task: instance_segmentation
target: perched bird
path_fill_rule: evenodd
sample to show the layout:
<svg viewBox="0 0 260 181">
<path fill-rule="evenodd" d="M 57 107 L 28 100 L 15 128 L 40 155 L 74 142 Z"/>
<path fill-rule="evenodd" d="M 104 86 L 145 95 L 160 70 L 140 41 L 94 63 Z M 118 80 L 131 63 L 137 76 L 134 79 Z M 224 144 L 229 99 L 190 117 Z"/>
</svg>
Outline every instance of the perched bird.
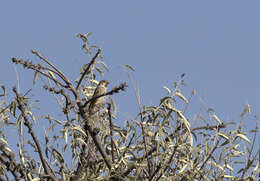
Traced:
<svg viewBox="0 0 260 181">
<path fill-rule="evenodd" d="M 96 113 L 100 108 L 100 107 L 104 105 L 106 98 L 106 96 L 104 96 L 94 99 L 90 102 L 89 109 L 89 113 L 92 114 Z M 101 80 L 95 90 L 93 96 L 93 98 L 100 95 L 105 94 L 107 90 L 107 86 L 109 83 L 109 81 L 105 80 Z"/>
</svg>

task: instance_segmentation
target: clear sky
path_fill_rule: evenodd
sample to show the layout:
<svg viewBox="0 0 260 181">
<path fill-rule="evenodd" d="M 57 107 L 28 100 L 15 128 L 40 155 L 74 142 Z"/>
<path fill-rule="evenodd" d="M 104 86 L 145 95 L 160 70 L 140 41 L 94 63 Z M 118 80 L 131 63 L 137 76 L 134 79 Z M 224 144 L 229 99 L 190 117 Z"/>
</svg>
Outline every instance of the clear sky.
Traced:
<svg viewBox="0 0 260 181">
<path fill-rule="evenodd" d="M 8 85 L 9 90 L 17 83 L 11 59 L 13 57 L 28 59 L 38 62 L 37 58 L 31 55 L 30 50 L 35 49 L 39 51 L 65 72 L 71 79 L 75 78 L 81 65 L 88 62 L 87 57 L 81 49 L 82 42 L 75 35 L 79 33 L 93 32 L 92 41 L 102 47 L 106 64 L 110 67 L 112 72 L 106 74 L 104 78 L 111 81 L 113 87 L 123 81 L 129 82 L 127 77 L 120 67 L 124 64 L 129 64 L 137 69 L 133 75 L 139 89 L 144 104 L 158 104 L 160 99 L 166 92 L 162 87 L 166 85 L 170 88 L 182 73 L 186 74 L 185 79 L 187 86 L 183 91 L 187 97 L 193 88 L 200 94 L 204 93 L 207 106 L 215 108 L 218 116 L 224 121 L 230 121 L 242 111 L 247 102 L 251 105 L 253 114 L 260 115 L 259 107 L 260 77 L 260 14 L 259 10 L 260 0 L 226 0 L 204 1 L 200 0 L 186 1 L 165 0 L 161 1 L 94 1 L 78 0 L 74 1 L 64 0 L 47 0 L 43 1 L 28 0 L 24 1 L 2 1 L 0 8 L 0 60 L 1 64 L 0 71 L 0 84 Z M 133 91 L 130 86 L 127 92 L 120 94 L 119 110 L 121 114 L 129 118 L 129 115 L 134 116 L 138 112 Z M 21 90 L 25 91 L 32 87 L 32 73 L 28 73 L 19 66 L 18 70 L 21 83 Z M 255 120 L 250 118 L 246 124 L 255 125 Z M 47 112 L 52 106 L 43 101 Z M 42 92 L 43 97 L 48 92 Z M 39 85 L 43 86 L 40 80 Z"/>
</svg>

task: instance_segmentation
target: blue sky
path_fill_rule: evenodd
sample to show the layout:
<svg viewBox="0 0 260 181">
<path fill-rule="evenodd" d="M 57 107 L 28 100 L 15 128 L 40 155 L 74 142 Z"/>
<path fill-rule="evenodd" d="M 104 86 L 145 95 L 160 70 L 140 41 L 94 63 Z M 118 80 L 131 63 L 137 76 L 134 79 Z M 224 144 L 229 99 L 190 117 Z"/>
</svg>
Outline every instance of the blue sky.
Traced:
<svg viewBox="0 0 260 181">
<path fill-rule="evenodd" d="M 103 53 L 106 63 L 112 71 L 105 75 L 105 79 L 111 80 L 113 87 L 124 81 L 130 82 L 120 66 L 128 63 L 137 69 L 133 76 L 141 95 L 143 104 L 158 104 L 160 99 L 167 92 L 161 87 L 166 86 L 172 88 L 173 82 L 177 80 L 182 73 L 186 73 L 185 80 L 187 85 L 184 89 L 184 93 L 187 97 L 193 88 L 200 94 L 204 94 L 207 106 L 215 108 L 218 116 L 224 121 L 230 121 L 241 113 L 246 103 L 252 105 L 252 114 L 260 115 L 259 93 L 260 89 L 259 79 L 260 57 L 260 28 L 259 13 L 260 1 L 256 0 L 247 1 L 243 0 L 193 1 L 176 1 L 172 0 L 156 1 L 88 1 L 84 0 L 70 1 L 66 0 L 38 1 L 29 0 L 25 1 L 2 1 L 0 8 L 1 31 L 0 38 L 0 59 L 1 63 L 0 76 L 0 84 L 5 84 L 9 90 L 17 83 L 11 59 L 13 57 L 28 59 L 38 62 L 37 58 L 30 53 L 30 49 L 36 49 L 48 58 L 72 79 L 76 77 L 81 65 L 88 62 L 87 57 L 81 49 L 82 41 L 75 36 L 78 33 L 94 32 L 91 41 L 103 47 Z M 138 110 L 133 90 L 129 87 L 127 92 L 115 96 L 118 102 L 120 114 L 129 119 L 130 115 L 134 117 Z M 32 74 L 17 66 L 21 83 L 21 90 L 25 91 L 32 87 Z M 55 103 L 51 104 L 49 99 L 42 102 L 46 112 L 55 110 Z M 249 119 L 245 124 L 255 126 L 255 119 Z M 48 93 L 43 91 L 41 97 L 47 97 Z M 37 91 L 32 94 L 37 98 Z M 38 87 L 43 86 L 40 80 Z"/>
</svg>

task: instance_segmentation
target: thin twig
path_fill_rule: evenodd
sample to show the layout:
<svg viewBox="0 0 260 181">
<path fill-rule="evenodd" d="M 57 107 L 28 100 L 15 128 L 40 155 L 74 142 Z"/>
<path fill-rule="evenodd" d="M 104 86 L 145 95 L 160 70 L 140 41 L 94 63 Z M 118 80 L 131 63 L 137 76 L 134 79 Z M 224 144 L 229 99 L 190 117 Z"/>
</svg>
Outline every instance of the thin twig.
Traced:
<svg viewBox="0 0 260 181">
<path fill-rule="evenodd" d="M 145 154 L 148 155 L 146 140 L 146 138 L 144 128 L 142 122 L 143 124 L 144 118 L 143 120 L 142 107 L 140 98 L 140 94 L 138 94 L 138 93 L 135 86 L 134 87 L 134 82 L 130 74 L 127 72 L 128 77 L 131 82 L 131 84 L 134 90 L 136 98 L 138 103 L 138 107 L 140 115 L 141 121 L 141 126 L 143 139 L 145 151 Z M 148 169 L 149 174 L 151 177 L 151 167 L 149 158 L 147 157 Z"/>
<path fill-rule="evenodd" d="M 12 174 L 16 181 L 19 181 L 20 179 L 19 175 L 18 174 L 19 167 L 18 165 L 13 158 L 9 155 L 5 153 L 2 153 L 6 156 L 7 156 L 10 161 L 5 161 L 4 157 L 3 157 L 1 153 L 0 157 L 0 161 L 1 165 L 5 165 L 7 170 L 9 170 Z M 22 173 L 24 172 L 20 170 L 20 173 L 21 177 L 25 176 L 26 174 L 24 173 Z"/>
<path fill-rule="evenodd" d="M 56 70 L 61 79 L 62 79 L 68 84 L 70 84 L 69 80 L 68 80 L 62 72 L 58 69 L 50 62 L 49 62 L 47 58 L 43 57 L 40 53 L 34 50 L 31 51 L 31 52 L 36 55 L 42 60 L 50 66 L 55 70 Z"/>
<path fill-rule="evenodd" d="M 12 104 L 11 102 L 8 106 L 7 106 L 2 110 L 1 110 L 0 114 L 1 114 L 7 110 Z"/>
<path fill-rule="evenodd" d="M 178 146 L 179 145 L 175 145 L 174 148 L 174 149 L 169 160 L 168 159 L 167 165 L 164 169 L 164 170 L 159 176 L 156 180 L 157 181 L 162 177 L 163 173 L 165 173 L 167 170 L 169 166 L 172 161 Z M 159 170 L 161 168 L 159 168 L 154 172 L 153 177 L 154 177 Z M 149 179 L 152 180 L 152 179 L 153 178 Z"/>
<path fill-rule="evenodd" d="M 114 148 L 113 133 L 113 127 L 112 123 L 111 108 L 111 104 L 108 104 L 108 115 L 110 131 L 111 146 L 112 152 L 111 150 L 112 159 L 112 163 L 114 163 Z"/>
<path fill-rule="evenodd" d="M 188 107 L 190 104 L 191 100 L 193 96 L 193 91 L 188 99 L 188 104 L 186 104 L 184 110 L 182 111 L 183 113 L 184 114 L 188 108 Z"/>
<path fill-rule="evenodd" d="M 81 77 L 80 78 L 80 79 L 76 87 L 76 89 L 77 91 L 83 79 L 91 67 L 95 62 L 97 58 L 101 52 L 101 48 L 100 50 L 99 48 L 97 52 L 88 65 L 88 66 L 85 70 Z"/>
<path fill-rule="evenodd" d="M 61 82 L 57 80 L 53 77 L 42 71 L 41 72 L 41 67 L 40 65 L 36 65 L 27 63 L 22 60 L 19 60 L 13 57 L 12 60 L 14 63 L 19 64 L 25 65 L 23 66 L 26 68 L 31 69 L 36 71 L 40 73 L 46 77 L 47 77 L 52 80 L 57 84 L 58 84 L 63 87 L 66 88 L 66 85 L 62 84 Z"/>
<path fill-rule="evenodd" d="M 214 143 L 215 142 L 214 148 L 213 146 L 210 152 L 209 152 L 207 156 L 202 163 L 202 164 L 199 169 L 200 170 L 204 167 L 207 162 L 211 157 L 215 150 L 217 149 L 218 145 L 219 144 L 221 139 L 218 139 L 216 135 L 215 139 Z M 198 161 L 197 164 L 195 164 L 193 168 L 197 168 L 197 167 L 199 163 Z"/>
<path fill-rule="evenodd" d="M 118 163 L 120 161 L 122 157 L 124 157 L 127 151 L 128 149 L 129 151 L 129 148 L 132 143 L 133 137 L 134 139 L 135 134 L 133 134 L 127 146 L 126 147 L 126 148 L 121 156 L 118 160 Z M 130 172 L 135 168 L 133 165 L 132 167 L 127 169 L 122 175 L 122 177 L 126 177 L 129 173 L 130 175 Z"/>
<path fill-rule="evenodd" d="M 241 179 L 242 179 L 247 171 L 248 171 L 251 160 L 250 158 L 252 154 L 255 144 L 256 136 L 257 132 L 255 132 L 254 135 L 253 141 L 251 145 L 251 149 L 249 151 L 248 159 L 244 169 L 243 170 L 241 177 Z"/>
</svg>

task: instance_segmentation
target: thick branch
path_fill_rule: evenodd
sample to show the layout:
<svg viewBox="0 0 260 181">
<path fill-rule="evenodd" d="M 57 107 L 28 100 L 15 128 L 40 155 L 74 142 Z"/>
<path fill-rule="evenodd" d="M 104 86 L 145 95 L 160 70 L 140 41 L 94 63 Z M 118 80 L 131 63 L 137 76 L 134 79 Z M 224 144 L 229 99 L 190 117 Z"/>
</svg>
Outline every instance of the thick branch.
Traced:
<svg viewBox="0 0 260 181">
<path fill-rule="evenodd" d="M 95 145 L 99 151 L 103 158 L 106 164 L 109 169 L 109 171 L 112 167 L 111 162 L 103 147 L 99 138 L 99 137 L 96 132 L 88 123 L 87 119 L 88 119 L 86 115 L 85 114 L 81 117 L 83 117 L 85 121 L 84 130 L 89 132 L 92 138 Z"/>
</svg>

